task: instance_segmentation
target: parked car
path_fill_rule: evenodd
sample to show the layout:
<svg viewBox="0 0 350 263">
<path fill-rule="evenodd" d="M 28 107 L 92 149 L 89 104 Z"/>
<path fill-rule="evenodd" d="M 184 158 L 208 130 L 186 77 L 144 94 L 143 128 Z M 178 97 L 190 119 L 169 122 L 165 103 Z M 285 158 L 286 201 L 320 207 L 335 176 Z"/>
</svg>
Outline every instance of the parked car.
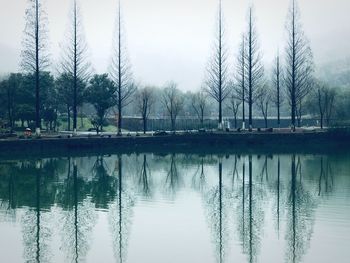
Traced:
<svg viewBox="0 0 350 263">
<path fill-rule="evenodd" d="M 153 136 L 164 136 L 169 134 L 165 131 L 155 131 L 153 134 Z"/>
<path fill-rule="evenodd" d="M 17 136 L 16 132 L 12 131 L 12 132 L 8 130 L 5 131 L 0 133 L 0 139 L 4 139 L 9 138 L 17 137 Z"/>
</svg>

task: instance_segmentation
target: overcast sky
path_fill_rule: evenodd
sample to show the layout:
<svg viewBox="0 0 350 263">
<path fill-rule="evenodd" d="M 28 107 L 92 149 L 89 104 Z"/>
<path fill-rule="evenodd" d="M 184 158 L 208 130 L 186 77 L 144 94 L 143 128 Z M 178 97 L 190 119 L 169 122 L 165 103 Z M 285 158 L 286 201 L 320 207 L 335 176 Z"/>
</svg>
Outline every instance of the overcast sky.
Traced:
<svg viewBox="0 0 350 263">
<path fill-rule="evenodd" d="M 122 6 L 128 51 L 135 79 L 145 84 L 163 85 L 166 81 L 173 80 L 178 83 L 180 88 L 184 90 L 193 90 L 199 88 L 204 78 L 206 66 L 210 56 L 214 38 L 217 13 L 218 0 L 122 0 Z M 349 20 L 350 0 L 299 0 L 304 29 L 311 43 L 316 63 L 322 63 L 350 56 L 350 25 Z M 89 48 L 91 61 L 97 73 L 107 72 L 110 60 L 117 4 L 117 0 L 80 0 L 86 38 Z M 17 71 L 20 58 L 21 42 L 24 25 L 24 14 L 27 0 L 0 0 L 0 73 Z M 255 10 L 261 48 L 266 66 L 272 61 L 277 49 L 284 50 L 285 22 L 289 0 L 255 0 Z M 240 36 L 246 25 L 246 17 L 249 0 L 223 0 L 226 34 L 226 44 L 230 51 L 231 64 L 235 61 L 234 57 L 237 52 Z M 64 42 L 64 37 L 67 30 L 68 13 L 71 0 L 45 0 L 46 11 L 49 19 L 50 43 L 53 65 L 58 58 L 60 43 Z"/>
</svg>

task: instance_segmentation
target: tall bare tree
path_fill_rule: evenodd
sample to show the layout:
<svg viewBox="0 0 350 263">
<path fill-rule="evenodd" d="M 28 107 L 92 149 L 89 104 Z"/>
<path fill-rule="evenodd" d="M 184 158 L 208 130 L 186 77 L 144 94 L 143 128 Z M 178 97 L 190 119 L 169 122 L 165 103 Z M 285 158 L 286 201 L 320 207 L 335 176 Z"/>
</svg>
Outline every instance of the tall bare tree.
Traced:
<svg viewBox="0 0 350 263">
<path fill-rule="evenodd" d="M 151 87 L 144 87 L 140 89 L 139 89 L 137 93 L 136 92 L 137 100 L 137 104 L 138 110 L 142 117 L 143 125 L 143 131 L 145 135 L 147 131 L 147 122 L 155 101 L 154 100 L 154 93 Z"/>
<path fill-rule="evenodd" d="M 263 66 L 261 62 L 261 54 L 259 50 L 259 46 L 253 11 L 252 5 L 249 9 L 248 18 L 248 31 L 247 29 L 245 44 L 246 42 L 245 63 L 245 67 L 247 84 L 246 89 L 247 87 L 246 95 L 247 93 L 247 98 L 249 114 L 249 130 L 251 131 L 253 127 L 252 125 L 253 113 L 253 106 L 257 99 L 259 95 L 259 90 L 261 87 L 262 81 L 264 74 L 264 70 Z"/>
<path fill-rule="evenodd" d="M 182 111 L 184 103 L 184 99 L 177 87 L 177 84 L 173 82 L 170 82 L 164 89 L 163 93 L 162 102 L 170 118 L 171 122 L 171 128 L 175 133 L 176 127 L 176 120 L 180 112 Z"/>
<path fill-rule="evenodd" d="M 285 83 L 287 90 L 287 94 L 291 110 L 291 124 L 293 131 L 295 131 L 296 121 L 297 107 L 302 105 L 302 101 L 309 92 L 312 86 L 310 83 L 312 81 L 313 65 L 313 58 L 311 48 L 302 28 L 300 20 L 300 12 L 297 4 L 297 0 L 291 0 L 286 27 L 288 38 L 286 48 L 286 56 Z M 300 108 L 299 112 L 301 112 Z"/>
<path fill-rule="evenodd" d="M 79 5 L 78 0 L 72 0 L 72 9 L 70 15 L 70 19 L 68 35 L 66 41 L 66 42 L 63 46 L 63 51 L 62 58 L 59 71 L 61 71 L 71 77 L 72 83 L 72 88 L 73 102 L 72 106 L 73 114 L 73 130 L 75 134 L 77 130 L 77 117 L 78 111 L 77 109 L 79 102 L 82 103 L 82 98 L 78 98 L 80 92 L 79 91 L 80 85 L 87 82 L 89 77 L 91 73 L 91 64 L 87 60 L 87 45 L 85 40 L 83 26 L 81 16 L 79 10 Z"/>
<path fill-rule="evenodd" d="M 26 26 L 25 24 L 24 37 L 22 42 L 23 48 L 21 55 L 21 66 L 24 71 L 35 76 L 35 118 L 36 134 L 40 135 L 41 126 L 40 103 L 41 105 L 40 96 L 40 72 L 45 70 L 49 66 L 48 52 L 47 48 L 48 44 L 47 17 L 43 9 L 42 1 L 36 0 L 28 0 L 28 5 L 25 14 Z"/>
<path fill-rule="evenodd" d="M 257 100 L 257 106 L 263 116 L 266 129 L 268 126 L 268 112 L 270 107 L 271 97 L 271 90 L 267 83 L 265 83 L 263 87 L 259 90 L 259 94 Z"/>
<path fill-rule="evenodd" d="M 122 29 L 121 6 L 121 1 L 119 0 L 118 5 L 117 23 L 116 30 L 116 37 L 114 41 L 113 52 L 114 52 L 110 69 L 110 74 L 116 86 L 117 107 L 118 111 L 118 134 L 121 135 L 122 129 L 122 111 L 132 100 L 132 95 L 136 92 L 136 87 L 133 81 L 130 64 L 128 60 Z"/>
<path fill-rule="evenodd" d="M 246 83 L 245 56 L 246 52 L 245 47 L 245 35 L 242 36 L 242 41 L 240 47 L 239 56 L 238 54 L 236 69 L 237 73 L 235 77 L 237 84 L 236 84 L 233 92 L 235 93 L 238 100 L 240 100 L 242 107 L 242 129 L 245 129 L 245 113 L 246 93 Z"/>
<path fill-rule="evenodd" d="M 336 94 L 335 90 L 327 86 L 323 83 L 317 82 L 315 92 L 310 94 L 311 98 L 311 103 L 315 105 L 315 112 L 317 112 L 319 116 L 320 122 L 320 128 L 323 129 L 324 127 L 325 122 L 327 124 L 325 125 L 330 125 L 330 120 L 334 112 L 334 106 Z"/>
<path fill-rule="evenodd" d="M 278 54 L 275 59 L 275 61 L 272 76 L 273 89 L 272 96 L 272 100 L 276 107 L 277 111 L 277 122 L 279 129 L 280 127 L 280 116 L 281 106 L 283 102 L 283 95 L 281 87 L 282 86 L 283 76 L 282 68 L 280 62 L 280 55 Z"/>
<path fill-rule="evenodd" d="M 242 102 L 241 101 L 237 99 L 236 95 L 233 92 L 230 97 L 228 105 L 227 105 L 233 115 L 234 119 L 234 124 L 236 129 L 237 127 L 237 119 L 238 115 L 239 107 L 240 106 Z"/>
<path fill-rule="evenodd" d="M 219 121 L 218 128 L 221 129 L 223 128 L 222 117 L 222 106 L 223 102 L 229 94 L 229 88 L 227 84 L 227 51 L 224 44 L 224 31 L 223 22 L 222 5 L 221 0 L 219 0 L 218 28 L 217 34 L 214 45 L 214 52 L 211 60 L 207 70 L 208 72 L 208 78 L 206 82 L 206 90 L 210 96 L 218 102 L 219 110 Z"/>
<path fill-rule="evenodd" d="M 206 94 L 202 91 L 204 90 L 201 90 L 192 95 L 191 100 L 191 105 L 197 116 L 200 122 L 200 125 L 202 129 L 203 127 L 204 121 L 204 117 L 208 102 L 206 96 Z"/>
</svg>

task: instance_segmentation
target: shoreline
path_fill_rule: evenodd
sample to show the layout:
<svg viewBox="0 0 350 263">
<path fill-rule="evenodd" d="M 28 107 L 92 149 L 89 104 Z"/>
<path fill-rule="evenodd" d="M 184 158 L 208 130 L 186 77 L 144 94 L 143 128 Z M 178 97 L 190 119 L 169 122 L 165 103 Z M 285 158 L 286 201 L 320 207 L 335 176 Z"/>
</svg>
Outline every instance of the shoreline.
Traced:
<svg viewBox="0 0 350 263">
<path fill-rule="evenodd" d="M 350 132 L 329 132 L 280 133 L 276 132 L 231 133 L 227 132 L 197 133 L 172 134 L 160 136 L 113 136 L 109 137 L 85 136 L 80 136 L 68 138 L 46 137 L 41 138 L 19 139 L 4 139 L 0 140 L 0 158 L 12 156 L 58 156 L 84 154 L 138 153 L 147 152 L 167 153 L 171 152 L 186 153 L 229 153 L 261 152 L 274 153 L 328 153 L 345 152 L 350 151 Z"/>
</svg>

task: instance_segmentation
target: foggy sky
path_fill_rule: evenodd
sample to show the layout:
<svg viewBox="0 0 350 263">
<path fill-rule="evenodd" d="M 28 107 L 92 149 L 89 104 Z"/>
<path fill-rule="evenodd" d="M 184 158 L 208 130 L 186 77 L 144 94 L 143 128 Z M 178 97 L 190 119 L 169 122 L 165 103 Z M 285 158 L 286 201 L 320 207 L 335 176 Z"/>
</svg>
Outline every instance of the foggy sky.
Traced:
<svg viewBox="0 0 350 263">
<path fill-rule="evenodd" d="M 199 88 L 204 79 L 206 66 L 210 57 L 215 34 L 218 0 L 123 0 L 122 8 L 124 25 L 126 32 L 127 47 L 135 79 L 144 84 L 162 85 L 168 81 L 172 80 L 178 83 L 180 88 L 184 90 L 193 90 Z M 310 41 L 316 63 L 320 64 L 350 56 L 349 42 L 350 38 L 350 25 L 349 20 L 350 0 L 299 0 L 304 29 Z M 112 43 L 117 7 L 117 0 L 80 0 L 86 37 L 89 48 L 90 59 L 97 74 L 107 72 L 112 50 Z M 0 74 L 19 70 L 19 66 L 22 34 L 24 27 L 24 15 L 27 0 L 0 0 Z M 257 22 L 257 28 L 265 65 L 270 64 L 278 49 L 283 54 L 285 43 L 285 23 L 289 0 L 254 0 Z M 241 35 L 246 26 L 248 0 L 223 0 L 225 27 L 226 44 L 230 52 L 230 64 L 234 63 Z M 68 14 L 70 6 L 70 0 L 45 0 L 46 11 L 49 19 L 49 26 L 50 50 L 53 66 L 59 58 L 60 47 L 64 42 L 64 38 L 67 32 Z"/>
</svg>

